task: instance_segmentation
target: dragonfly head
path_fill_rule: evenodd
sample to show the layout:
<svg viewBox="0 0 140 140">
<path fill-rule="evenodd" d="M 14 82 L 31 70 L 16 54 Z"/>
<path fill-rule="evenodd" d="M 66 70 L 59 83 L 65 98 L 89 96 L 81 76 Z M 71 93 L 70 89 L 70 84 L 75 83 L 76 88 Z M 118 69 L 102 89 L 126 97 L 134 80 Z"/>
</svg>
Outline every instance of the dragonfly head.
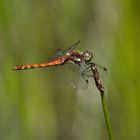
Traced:
<svg viewBox="0 0 140 140">
<path fill-rule="evenodd" d="M 83 54 L 83 60 L 85 60 L 87 62 L 91 61 L 93 58 L 93 53 L 88 51 L 84 51 Z"/>
</svg>

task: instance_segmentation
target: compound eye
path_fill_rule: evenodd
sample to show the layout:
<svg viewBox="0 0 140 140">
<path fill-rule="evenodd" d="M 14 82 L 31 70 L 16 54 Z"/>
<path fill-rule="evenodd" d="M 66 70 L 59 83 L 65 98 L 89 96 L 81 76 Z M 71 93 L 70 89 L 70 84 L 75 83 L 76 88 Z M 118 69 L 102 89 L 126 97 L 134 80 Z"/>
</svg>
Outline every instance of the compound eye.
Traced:
<svg viewBox="0 0 140 140">
<path fill-rule="evenodd" d="M 91 52 L 85 51 L 83 55 L 84 55 L 84 59 L 85 61 L 89 61 L 93 58 L 93 54 Z"/>
</svg>

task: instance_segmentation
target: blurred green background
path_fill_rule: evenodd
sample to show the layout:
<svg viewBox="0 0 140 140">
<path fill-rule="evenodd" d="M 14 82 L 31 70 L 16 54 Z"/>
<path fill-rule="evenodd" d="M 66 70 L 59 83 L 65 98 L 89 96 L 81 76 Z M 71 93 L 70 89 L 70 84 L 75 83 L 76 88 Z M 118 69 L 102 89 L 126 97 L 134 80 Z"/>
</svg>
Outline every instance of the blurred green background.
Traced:
<svg viewBox="0 0 140 140">
<path fill-rule="evenodd" d="M 58 48 L 65 49 L 77 41 L 81 40 L 78 49 L 83 50 L 91 50 L 94 54 L 94 58 L 95 62 L 108 68 L 108 75 L 103 80 L 106 90 L 107 103 L 111 119 L 114 134 L 117 140 L 140 140 L 140 134 L 140 75 L 139 73 L 140 65 L 140 0 L 105 1 L 101 0 L 76 0 L 78 1 L 70 0 L 49 0 L 0 0 L 0 140 L 108 140 L 107 131 L 101 106 L 100 95 L 96 88 L 92 78 L 88 90 L 84 91 L 74 89 L 66 82 L 70 77 L 74 75 L 69 68 L 61 67 L 56 68 L 37 69 L 17 72 L 11 70 L 12 67 L 20 64 L 37 63 L 47 62 L 49 58 Z"/>
</svg>

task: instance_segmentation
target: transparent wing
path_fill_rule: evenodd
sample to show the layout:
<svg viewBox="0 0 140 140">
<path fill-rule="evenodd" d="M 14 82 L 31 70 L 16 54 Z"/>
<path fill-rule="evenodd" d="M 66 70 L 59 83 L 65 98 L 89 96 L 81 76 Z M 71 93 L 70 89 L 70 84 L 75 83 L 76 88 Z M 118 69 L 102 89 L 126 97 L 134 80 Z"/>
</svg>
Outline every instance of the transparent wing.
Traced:
<svg viewBox="0 0 140 140">
<path fill-rule="evenodd" d="M 70 51 L 74 50 L 76 46 L 81 42 L 79 41 L 77 42 L 67 49 L 65 50 L 58 49 L 49 59 L 49 61 L 51 61 L 55 60 L 59 58 L 61 58 L 67 53 Z"/>
<path fill-rule="evenodd" d="M 67 79 L 67 81 L 69 84 L 71 86 L 75 89 L 80 90 L 85 90 L 87 89 L 89 84 L 88 81 L 87 77 L 83 76 L 80 72 L 80 68 L 79 65 L 75 64 L 67 64 L 63 66 L 63 72 L 65 73 L 59 72 L 63 74 L 63 77 Z M 65 72 L 64 71 L 65 68 Z M 67 76 L 64 76 L 65 75 Z M 65 83 L 66 85 L 66 82 Z"/>
<path fill-rule="evenodd" d="M 61 58 L 64 54 L 62 50 L 58 49 L 49 59 L 49 61 L 51 61 Z"/>
<path fill-rule="evenodd" d="M 85 62 L 81 62 L 80 66 L 80 70 L 82 74 L 83 75 L 87 77 L 93 77 L 93 73 L 91 69 L 91 67 L 92 63 L 88 63 L 86 64 Z M 100 65 L 94 63 L 97 67 L 98 71 L 100 75 L 101 78 L 102 76 L 102 78 L 106 76 L 107 74 L 108 73 L 106 68 Z"/>
<path fill-rule="evenodd" d="M 79 40 L 78 42 L 77 42 L 71 46 L 66 50 L 64 50 L 64 54 L 65 54 L 70 51 L 74 50 L 80 42 Z"/>
<path fill-rule="evenodd" d="M 108 74 L 107 68 L 104 67 L 95 63 L 96 65 L 101 78 L 103 78 L 107 76 Z"/>
<path fill-rule="evenodd" d="M 88 88 L 89 84 L 88 77 L 84 76 L 81 72 L 81 68 L 83 68 L 79 65 L 75 64 L 75 68 L 77 65 L 77 70 L 78 72 L 76 78 L 72 83 L 72 87 L 79 90 L 86 90 Z"/>
<path fill-rule="evenodd" d="M 89 84 L 89 83 L 88 79 L 84 76 L 80 75 L 79 79 L 75 81 L 73 81 L 71 85 L 72 85 L 73 88 L 80 90 L 86 90 L 88 88 Z"/>
</svg>

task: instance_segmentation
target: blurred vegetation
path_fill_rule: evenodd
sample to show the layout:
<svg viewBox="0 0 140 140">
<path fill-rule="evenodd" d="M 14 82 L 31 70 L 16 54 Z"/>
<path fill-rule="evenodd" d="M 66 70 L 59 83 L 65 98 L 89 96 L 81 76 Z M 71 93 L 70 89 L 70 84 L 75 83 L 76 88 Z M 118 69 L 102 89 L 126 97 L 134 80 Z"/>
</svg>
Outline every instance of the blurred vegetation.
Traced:
<svg viewBox="0 0 140 140">
<path fill-rule="evenodd" d="M 73 75 L 69 69 L 65 70 L 61 67 L 57 72 L 56 68 L 39 69 L 19 72 L 11 71 L 12 67 L 19 64 L 32 63 L 40 63 L 47 62 L 49 58 L 58 48 L 65 49 L 80 39 L 81 41 L 78 49 L 83 50 L 88 49 L 94 52 L 96 62 L 108 68 L 108 76 L 103 81 L 106 87 L 107 101 L 113 129 L 116 139 L 121 140 L 139 140 L 140 138 L 140 88 L 140 76 L 139 72 L 140 66 L 140 0 L 105 1 L 101 0 L 97 1 L 91 0 L 88 1 L 84 0 L 80 1 L 66 0 L 55 1 L 43 0 L 39 1 L 35 0 L 0 0 L 0 139 L 3 140 L 83 140 L 107 140 L 108 138 L 103 114 L 101 106 L 100 96 L 94 84 L 94 82 L 91 78 L 89 90 L 85 91 L 78 91 L 74 89 L 66 82 L 69 77 Z"/>
</svg>

